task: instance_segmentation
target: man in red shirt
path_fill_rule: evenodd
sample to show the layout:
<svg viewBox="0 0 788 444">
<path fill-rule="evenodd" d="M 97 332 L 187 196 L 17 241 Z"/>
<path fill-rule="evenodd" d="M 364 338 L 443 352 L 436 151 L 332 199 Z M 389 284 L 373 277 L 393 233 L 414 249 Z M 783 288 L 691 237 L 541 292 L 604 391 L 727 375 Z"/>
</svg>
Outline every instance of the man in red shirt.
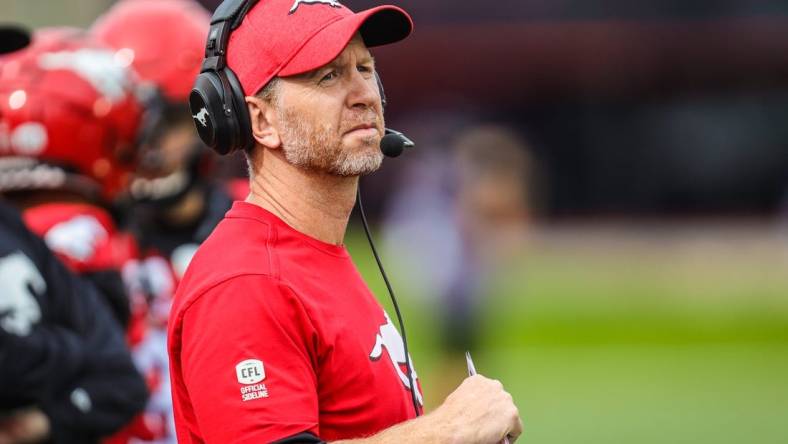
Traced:
<svg viewBox="0 0 788 444">
<path fill-rule="evenodd" d="M 253 443 L 272 442 L 309 443 L 355 439 L 362 443 L 413 442 L 495 443 L 522 433 L 518 411 L 500 383 L 479 376 L 469 377 L 435 412 L 416 418 L 422 402 L 415 371 L 409 376 L 401 337 L 358 273 L 342 243 L 355 198 L 359 176 L 375 171 L 383 160 L 379 144 L 385 127 L 374 61 L 367 48 L 404 39 L 413 28 L 409 15 L 397 7 L 383 6 L 356 14 L 333 0 L 262 0 L 253 6 L 230 36 L 226 64 L 236 74 L 245 99 L 253 147 L 247 150 L 251 191 L 245 202 L 236 202 L 194 257 L 176 293 L 169 326 L 169 349 L 178 441 L 182 443 Z M 193 110 L 198 125 L 216 124 L 208 109 Z M 415 390 L 416 405 L 411 402 L 411 390 Z M 209 37 L 208 50 L 215 49 Z"/>
</svg>

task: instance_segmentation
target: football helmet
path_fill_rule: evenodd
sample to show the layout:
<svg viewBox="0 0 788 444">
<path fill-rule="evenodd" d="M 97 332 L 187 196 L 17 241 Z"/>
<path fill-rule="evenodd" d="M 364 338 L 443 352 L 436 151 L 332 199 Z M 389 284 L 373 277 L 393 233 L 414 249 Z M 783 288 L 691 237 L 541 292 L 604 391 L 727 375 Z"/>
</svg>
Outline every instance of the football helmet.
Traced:
<svg viewBox="0 0 788 444">
<path fill-rule="evenodd" d="M 35 189 L 66 189 L 110 201 L 124 190 L 135 168 L 137 137 L 143 114 L 143 106 L 138 97 L 138 83 L 133 72 L 122 64 L 114 52 L 79 30 L 67 28 L 49 28 L 35 33 L 31 44 L 27 48 L 4 56 L 0 65 L 0 192 L 25 191 Z"/>
<path fill-rule="evenodd" d="M 169 102 L 186 102 L 202 62 L 207 35 L 210 25 L 210 14 L 201 6 L 192 0 L 121 0 L 95 22 L 90 30 L 99 40 L 116 49 L 118 58 L 131 64 L 143 80 L 154 84 Z"/>
<path fill-rule="evenodd" d="M 196 138 L 188 106 L 188 98 L 203 59 L 205 43 L 210 25 L 210 14 L 194 0 L 121 0 L 107 12 L 96 20 L 90 30 L 97 38 L 115 49 L 118 58 L 127 61 L 144 81 L 157 92 L 147 103 L 146 125 L 142 132 L 139 167 L 130 187 L 130 194 L 134 202 L 168 209 L 192 190 L 213 167 L 213 161 L 208 150 Z"/>
</svg>

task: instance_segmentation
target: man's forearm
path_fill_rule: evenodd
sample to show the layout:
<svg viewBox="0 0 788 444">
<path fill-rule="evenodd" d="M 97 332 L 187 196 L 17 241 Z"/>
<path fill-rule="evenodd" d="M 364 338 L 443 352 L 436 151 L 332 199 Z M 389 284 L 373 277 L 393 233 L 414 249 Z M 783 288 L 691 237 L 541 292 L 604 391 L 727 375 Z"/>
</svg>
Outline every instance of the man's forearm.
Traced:
<svg viewBox="0 0 788 444">
<path fill-rule="evenodd" d="M 439 412 L 436 411 L 431 413 L 388 428 L 373 436 L 361 439 L 345 440 L 332 442 L 332 444 L 397 444 L 402 443 L 445 444 L 452 444 L 456 441 L 453 438 L 453 430 L 448 426 L 447 421 L 443 421 L 439 416 Z"/>
</svg>

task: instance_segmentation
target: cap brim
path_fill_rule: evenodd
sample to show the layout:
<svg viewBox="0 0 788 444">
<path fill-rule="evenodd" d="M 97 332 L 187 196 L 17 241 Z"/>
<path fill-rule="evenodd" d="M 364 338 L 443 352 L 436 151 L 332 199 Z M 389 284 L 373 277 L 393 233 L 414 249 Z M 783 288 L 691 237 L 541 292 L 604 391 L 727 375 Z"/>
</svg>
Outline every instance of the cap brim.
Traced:
<svg viewBox="0 0 788 444">
<path fill-rule="evenodd" d="M 29 31 L 19 26 L 13 25 L 0 25 L 0 54 L 4 54 L 16 51 L 24 48 L 29 45 L 31 38 Z"/>
<path fill-rule="evenodd" d="M 355 34 L 359 31 L 367 47 L 381 46 L 403 40 L 412 32 L 413 24 L 411 17 L 401 8 L 390 5 L 383 5 L 353 14 L 336 21 L 330 24 L 318 32 L 310 39 L 306 43 L 284 67 L 280 69 L 278 75 L 285 77 L 304 73 L 316 69 L 329 63 L 341 53 Z"/>
</svg>

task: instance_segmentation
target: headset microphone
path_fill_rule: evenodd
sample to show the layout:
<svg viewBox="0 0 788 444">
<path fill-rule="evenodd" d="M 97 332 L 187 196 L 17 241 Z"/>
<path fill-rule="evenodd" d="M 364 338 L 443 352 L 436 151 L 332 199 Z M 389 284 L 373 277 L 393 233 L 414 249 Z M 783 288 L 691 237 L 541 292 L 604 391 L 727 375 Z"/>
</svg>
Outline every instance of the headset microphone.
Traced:
<svg viewBox="0 0 788 444">
<path fill-rule="evenodd" d="M 404 135 L 404 134 L 398 131 L 387 128 L 385 130 L 385 134 L 381 140 L 380 147 L 383 154 L 388 157 L 397 157 L 402 154 L 405 148 L 413 148 L 416 144 Z"/>
<path fill-rule="evenodd" d="M 393 129 L 385 128 L 384 135 L 381 140 L 380 147 L 383 154 L 388 157 L 397 157 L 402 154 L 405 148 L 413 148 L 416 144 L 402 133 Z M 387 100 L 383 84 L 376 70 L 375 75 L 375 79 L 381 99 L 382 108 L 385 110 L 387 104 Z"/>
</svg>

